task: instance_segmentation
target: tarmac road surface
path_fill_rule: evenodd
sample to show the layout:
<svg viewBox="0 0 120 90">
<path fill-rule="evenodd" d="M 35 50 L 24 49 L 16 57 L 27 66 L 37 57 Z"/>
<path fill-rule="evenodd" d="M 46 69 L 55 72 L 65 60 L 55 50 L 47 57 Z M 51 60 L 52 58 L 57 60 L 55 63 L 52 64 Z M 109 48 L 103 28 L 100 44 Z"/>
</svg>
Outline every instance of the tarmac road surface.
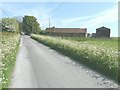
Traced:
<svg viewBox="0 0 120 90">
<path fill-rule="evenodd" d="M 104 88 L 117 87 L 117 84 L 96 72 L 72 60 L 68 57 L 63 55 L 36 41 L 32 39 L 28 36 L 25 35 L 21 37 L 21 40 L 20 47 L 16 62 L 15 69 L 13 74 L 11 83 L 10 88 Z"/>
</svg>

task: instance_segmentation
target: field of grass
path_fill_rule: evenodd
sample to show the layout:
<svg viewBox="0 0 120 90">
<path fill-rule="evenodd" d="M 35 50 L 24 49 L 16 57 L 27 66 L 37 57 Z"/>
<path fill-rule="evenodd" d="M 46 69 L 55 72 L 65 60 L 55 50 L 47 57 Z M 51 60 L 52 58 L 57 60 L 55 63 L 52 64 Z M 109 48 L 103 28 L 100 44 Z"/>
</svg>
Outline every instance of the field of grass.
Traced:
<svg viewBox="0 0 120 90">
<path fill-rule="evenodd" d="M 87 43 L 96 45 L 103 46 L 107 48 L 111 48 L 118 49 L 118 39 L 116 38 L 86 38 L 72 37 L 64 37 L 64 39 L 75 40 L 73 41 L 83 42 L 87 42 Z"/>
<path fill-rule="evenodd" d="M 1 81 L 0 85 L 0 89 L 3 88 L 7 88 L 9 86 L 11 78 L 11 76 L 14 66 L 15 62 L 18 49 L 19 45 L 19 43 L 20 35 L 15 33 L 2 32 L 4 33 L 0 34 L 3 36 L 1 36 L 2 38 L 1 42 L 2 44 L 0 48 L 1 55 L 2 61 L 0 63 L 0 83 Z"/>
<path fill-rule="evenodd" d="M 51 48 L 56 50 L 70 57 L 75 60 L 76 60 L 81 63 L 82 63 L 87 66 L 103 74 L 116 81 L 116 83 L 118 79 L 120 80 L 118 77 L 119 73 L 118 72 L 118 68 L 120 69 L 118 66 L 118 43 L 116 39 L 97 39 L 91 38 L 93 39 L 87 38 L 72 38 L 58 37 L 54 37 L 38 35 L 31 35 L 31 39 L 32 38 L 50 47 Z"/>
</svg>

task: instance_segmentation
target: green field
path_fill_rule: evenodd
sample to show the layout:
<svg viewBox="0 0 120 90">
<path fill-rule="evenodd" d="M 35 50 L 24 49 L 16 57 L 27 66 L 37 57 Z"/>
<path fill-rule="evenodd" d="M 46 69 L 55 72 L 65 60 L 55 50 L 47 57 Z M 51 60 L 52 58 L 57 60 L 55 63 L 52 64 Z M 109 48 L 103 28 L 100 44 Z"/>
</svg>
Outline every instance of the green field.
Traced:
<svg viewBox="0 0 120 90">
<path fill-rule="evenodd" d="M 1 66 L 0 70 L 1 74 L 0 72 L 0 81 L 1 81 L 0 85 L 0 89 L 3 88 L 7 88 L 9 86 L 11 78 L 11 76 L 14 66 L 15 62 L 18 49 L 19 43 L 20 35 L 15 33 L 2 32 L 1 34 L 2 40 L 2 44 L 0 49 L 1 53 L 2 61 L 0 63 L 0 68 Z"/>
<path fill-rule="evenodd" d="M 96 45 L 103 46 L 107 48 L 107 47 L 110 48 L 118 49 L 118 38 L 85 38 L 71 37 L 73 38 L 69 37 L 64 37 L 64 39 L 72 40 L 80 42 L 87 42 L 87 43 Z"/>
<path fill-rule="evenodd" d="M 59 37 L 54 37 L 38 35 L 31 35 L 32 38 L 52 48 L 53 49 L 57 50 L 58 52 L 63 53 L 63 54 L 68 56 L 77 61 L 103 74 L 116 81 L 118 80 L 118 62 L 118 42 L 117 38 L 106 39 L 88 38 L 83 38 Z"/>
</svg>

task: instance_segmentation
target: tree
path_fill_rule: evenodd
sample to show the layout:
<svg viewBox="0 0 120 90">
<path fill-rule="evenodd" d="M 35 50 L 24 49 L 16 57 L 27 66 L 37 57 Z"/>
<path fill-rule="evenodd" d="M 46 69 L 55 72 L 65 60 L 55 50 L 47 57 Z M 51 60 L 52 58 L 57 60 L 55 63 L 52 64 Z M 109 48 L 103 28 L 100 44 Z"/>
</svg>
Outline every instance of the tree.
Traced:
<svg viewBox="0 0 120 90">
<path fill-rule="evenodd" d="M 40 32 L 41 28 L 40 30 L 39 24 L 40 25 L 37 21 L 37 19 L 33 16 L 24 16 L 23 19 L 22 25 L 23 29 L 22 27 L 24 33 L 30 35 L 28 34 L 35 33 L 36 34 Z"/>
<path fill-rule="evenodd" d="M 24 31 L 22 29 L 22 25 L 23 17 L 21 16 L 17 16 L 13 18 L 16 19 L 16 20 L 19 24 L 19 30 L 20 34 Z"/>
<path fill-rule="evenodd" d="M 19 33 L 19 24 L 16 19 L 12 18 L 3 18 L 1 19 L 1 23 L 2 31 L 16 32 Z"/>
</svg>

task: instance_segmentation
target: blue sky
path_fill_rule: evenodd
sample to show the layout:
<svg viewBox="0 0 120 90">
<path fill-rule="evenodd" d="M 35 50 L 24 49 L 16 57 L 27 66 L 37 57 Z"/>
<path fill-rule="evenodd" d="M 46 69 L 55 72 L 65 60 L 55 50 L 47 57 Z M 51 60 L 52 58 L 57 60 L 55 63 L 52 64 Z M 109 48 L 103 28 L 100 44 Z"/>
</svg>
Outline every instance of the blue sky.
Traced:
<svg viewBox="0 0 120 90">
<path fill-rule="evenodd" d="M 118 7 L 117 2 L 6 2 L 2 3 L 2 8 L 7 14 L 6 16 L 3 12 L 1 17 L 11 17 L 29 15 L 33 15 L 37 18 L 39 23 L 40 23 L 40 25 L 44 30 L 49 24 L 49 19 L 50 17 L 51 26 L 60 27 L 73 28 L 87 28 L 87 32 L 92 33 L 92 32 L 96 32 L 96 28 L 98 28 L 102 26 L 105 26 L 111 29 L 111 36 L 118 36 Z M 60 7 L 57 9 L 55 8 Z"/>
</svg>

